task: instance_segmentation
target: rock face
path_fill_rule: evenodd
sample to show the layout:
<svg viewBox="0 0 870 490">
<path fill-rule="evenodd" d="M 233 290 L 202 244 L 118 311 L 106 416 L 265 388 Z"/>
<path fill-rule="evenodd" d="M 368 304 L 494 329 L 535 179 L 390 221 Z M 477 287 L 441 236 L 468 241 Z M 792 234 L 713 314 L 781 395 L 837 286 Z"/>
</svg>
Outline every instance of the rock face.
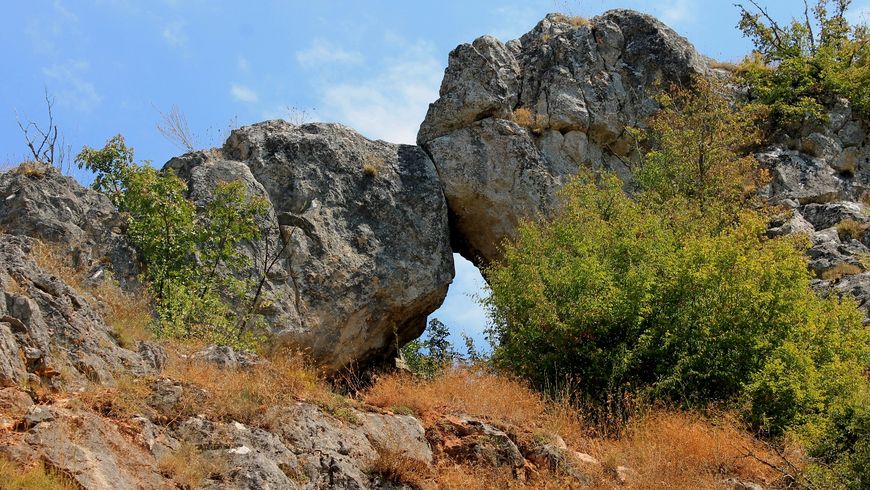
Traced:
<svg viewBox="0 0 870 490">
<path fill-rule="evenodd" d="M 488 35 L 452 50 L 437 101 L 431 104 L 418 134 L 418 143 L 426 149 L 437 167 L 453 220 L 451 224 L 454 249 L 480 266 L 499 258 L 499 245 L 504 239 L 513 236 L 519 220 L 551 212 L 559 187 L 583 165 L 608 168 L 630 181 L 628 163 L 635 156 L 631 138 L 625 131 L 625 126 L 640 126 L 659 106 L 651 99 L 658 87 L 687 82 L 693 76 L 709 72 L 705 62 L 687 41 L 652 17 L 628 10 L 612 10 L 583 24 L 559 14 L 550 14 L 529 33 L 505 44 Z"/>
<path fill-rule="evenodd" d="M 141 375 L 152 369 L 140 354 L 120 347 L 101 317 L 88 299 L 61 279 L 41 269 L 29 256 L 35 240 L 26 237 L 0 234 L 0 385 L 9 386 L 35 381 L 54 386 L 62 374 L 67 382 L 90 380 L 97 383 L 112 385 L 117 372 L 128 371 Z"/>
<path fill-rule="evenodd" d="M 90 276 L 104 269 L 110 269 L 122 284 L 134 280 L 139 271 L 135 252 L 123 235 L 125 224 L 122 218 L 106 196 L 83 187 L 71 177 L 63 176 L 59 170 L 53 167 L 32 163 L 28 163 L 0 175 L 0 230 L 11 235 L 23 235 L 41 239 L 61 247 L 73 260 L 74 265 L 87 270 Z"/>
<path fill-rule="evenodd" d="M 207 202 L 216 183 L 221 180 L 240 180 L 246 182 L 250 191 L 268 199 L 272 207 L 262 226 L 270 232 L 264 240 L 246 245 L 246 252 L 261 269 L 250 272 L 258 278 L 265 262 L 277 257 L 264 288 L 269 307 L 264 311 L 275 334 L 284 341 L 308 350 L 327 370 L 336 370 L 354 362 L 364 363 L 385 358 L 401 345 L 423 333 L 426 316 L 441 304 L 454 274 L 450 247 L 446 203 L 432 162 L 419 147 L 368 140 L 349 128 L 333 124 L 309 124 L 298 127 L 282 121 L 270 121 L 234 130 L 221 152 L 189 154 L 166 163 L 189 182 L 190 196 L 200 204 Z"/>
<path fill-rule="evenodd" d="M 771 203 L 789 208 L 791 216 L 786 219 L 775 219 L 769 232 L 772 237 L 795 233 L 807 234 L 813 246 L 807 252 L 810 270 L 818 277 L 813 284 L 823 293 L 849 294 L 854 297 L 865 314 L 865 321 L 870 322 L 870 282 L 863 259 L 870 250 L 870 209 L 867 205 L 870 188 L 870 147 L 867 143 L 867 122 L 851 111 L 848 101 L 840 99 L 830 106 L 827 122 L 792 128 L 792 134 L 781 135 L 777 144 L 773 144 L 756 155 L 761 165 L 769 169 L 772 177 L 771 182 L 763 192 Z"/>
</svg>

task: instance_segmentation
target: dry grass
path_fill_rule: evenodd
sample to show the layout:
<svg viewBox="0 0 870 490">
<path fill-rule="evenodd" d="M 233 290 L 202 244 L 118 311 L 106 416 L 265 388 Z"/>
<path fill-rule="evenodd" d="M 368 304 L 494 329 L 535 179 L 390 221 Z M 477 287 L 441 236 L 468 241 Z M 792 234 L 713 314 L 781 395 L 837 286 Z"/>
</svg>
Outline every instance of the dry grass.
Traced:
<svg viewBox="0 0 870 490">
<path fill-rule="evenodd" d="M 81 488 L 68 478 L 55 472 L 49 470 L 40 462 L 28 467 L 23 467 L 4 458 L 0 458 L 0 490 L 72 490 Z"/>
<path fill-rule="evenodd" d="M 150 306 L 151 299 L 144 289 L 131 293 L 124 292 L 111 277 L 107 277 L 94 286 L 86 285 L 84 271 L 72 266 L 61 249 L 53 245 L 37 242 L 31 250 L 31 256 L 42 269 L 60 279 L 71 287 L 97 300 L 91 305 L 101 312 L 104 320 L 121 345 L 127 348 L 134 348 L 137 340 L 150 340 L 152 335 L 149 327 L 153 318 Z"/>
<path fill-rule="evenodd" d="M 563 14 L 555 14 L 552 18 L 558 22 L 566 23 L 574 27 L 577 27 L 590 25 L 590 21 L 586 18 L 581 16 L 575 16 Z"/>
<path fill-rule="evenodd" d="M 844 262 L 842 262 L 830 269 L 823 271 L 820 275 L 821 279 L 828 281 L 836 281 L 845 276 L 861 273 L 863 269 L 856 265 Z"/>
<path fill-rule="evenodd" d="M 724 61 L 714 60 L 710 60 L 708 64 L 712 69 L 718 69 L 727 71 L 731 73 L 736 73 L 739 67 L 737 63 Z"/>
<path fill-rule="evenodd" d="M 182 443 L 180 449 L 161 458 L 158 462 L 158 467 L 163 474 L 173 480 L 179 487 L 191 489 L 199 488 L 200 481 L 210 476 L 224 474 L 229 470 L 213 458 L 205 458 L 197 447 L 188 443 Z"/>
<path fill-rule="evenodd" d="M 845 219 L 836 225 L 837 232 L 841 240 L 853 239 L 860 240 L 861 236 L 870 226 L 870 224 L 861 222 L 851 219 Z"/>
<path fill-rule="evenodd" d="M 377 458 L 368 470 L 369 474 L 378 476 L 386 483 L 390 483 L 398 486 L 405 485 L 415 488 L 426 488 L 431 486 L 431 482 L 435 474 L 431 468 L 423 462 L 405 457 L 399 453 L 379 448 Z"/>
<path fill-rule="evenodd" d="M 745 431 L 739 429 L 739 424 L 731 418 L 724 416 L 718 419 L 706 418 L 698 414 L 675 411 L 655 411 L 630 424 L 625 437 L 618 440 L 604 440 L 597 443 L 596 455 L 606 468 L 622 465 L 632 468 L 637 474 L 630 488 L 670 488 L 674 489 L 717 488 L 722 479 L 732 477 L 767 485 L 779 476 L 777 472 L 755 459 L 750 454 L 781 466 L 782 462 L 777 455 Z"/>
<path fill-rule="evenodd" d="M 363 401 L 372 405 L 395 411 L 407 408 L 419 415 L 425 422 L 435 420 L 442 414 L 456 412 L 487 419 L 495 423 L 518 426 L 529 432 L 547 432 L 558 433 L 570 443 L 581 443 L 586 438 L 587 428 L 580 413 L 563 402 L 546 402 L 524 382 L 479 370 L 457 368 L 447 370 L 430 380 L 424 380 L 401 374 L 385 376 L 363 394 Z"/>
<path fill-rule="evenodd" d="M 373 178 L 377 176 L 380 172 L 384 165 L 383 159 L 374 155 L 370 155 L 365 158 L 362 167 L 363 173 L 368 176 Z"/>
<path fill-rule="evenodd" d="M 290 404 L 302 399 L 328 406 L 336 406 L 335 395 L 331 393 L 317 372 L 309 366 L 301 355 L 288 352 L 278 352 L 270 356 L 269 361 L 244 369 L 227 369 L 210 362 L 194 359 L 177 353 L 170 356 L 162 375 L 193 389 L 187 389 L 174 413 L 162 415 L 176 418 L 204 414 L 213 420 L 234 420 L 253 425 L 268 425 L 268 421 L 264 419 L 268 408 Z"/>
<path fill-rule="evenodd" d="M 406 407 L 420 415 L 427 427 L 436 427 L 438 419 L 449 413 L 465 413 L 505 427 L 520 438 L 554 434 L 562 436 L 571 449 L 590 454 L 603 463 L 599 466 L 583 466 L 598 488 L 614 488 L 616 466 L 627 466 L 637 473 L 626 484 L 628 488 L 718 488 L 721 480 L 731 477 L 762 483 L 770 483 L 779 475 L 749 454 L 781 466 L 783 461 L 765 445 L 740 428 L 739 423 L 728 415 L 708 416 L 669 409 L 651 409 L 638 413 L 635 419 L 620 431 L 621 437 L 594 436 L 582 413 L 564 402 L 547 401 L 520 381 L 481 371 L 451 369 L 431 380 L 423 380 L 405 375 L 391 375 L 380 378 L 363 396 L 365 402 L 390 410 Z M 405 462 L 387 456 L 380 471 L 408 484 L 422 488 L 573 488 L 578 483 L 569 477 L 544 469 L 530 471 L 525 482 L 502 469 L 452 464 L 446 461 L 438 461 L 433 474 L 422 473 L 423 483 L 404 476 Z"/>
<path fill-rule="evenodd" d="M 533 113 L 529 108 L 521 107 L 516 109 L 512 112 L 511 119 L 512 121 L 536 134 L 541 132 L 546 129 L 544 116 Z"/>
<path fill-rule="evenodd" d="M 36 179 L 40 179 L 44 177 L 50 168 L 49 165 L 33 161 L 27 161 L 22 163 L 12 170 L 17 174 Z"/>
</svg>

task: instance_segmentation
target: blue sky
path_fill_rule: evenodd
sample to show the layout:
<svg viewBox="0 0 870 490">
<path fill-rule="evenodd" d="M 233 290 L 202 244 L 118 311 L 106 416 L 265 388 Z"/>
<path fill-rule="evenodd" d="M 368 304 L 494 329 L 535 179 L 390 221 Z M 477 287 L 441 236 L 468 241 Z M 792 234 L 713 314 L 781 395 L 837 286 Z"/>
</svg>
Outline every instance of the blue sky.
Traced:
<svg viewBox="0 0 870 490">
<path fill-rule="evenodd" d="M 243 125 L 271 118 L 297 118 L 303 110 L 307 120 L 335 121 L 350 125 L 368 137 L 412 144 L 429 102 L 434 102 L 450 49 L 486 33 L 506 41 L 525 33 L 548 12 L 558 11 L 590 17 L 611 8 L 634 8 L 657 16 L 695 44 L 702 53 L 721 60 L 736 61 L 752 48 L 735 27 L 739 16 L 733 0 L 643 0 L 621 1 L 589 0 L 565 1 L 326 1 L 90 0 L 31 0 L 6 3 L 0 25 L 0 43 L 6 47 L 4 74 L 0 80 L 0 165 L 18 163 L 27 154 L 15 117 L 41 121 L 44 115 L 43 89 L 56 97 L 55 118 L 75 154 L 84 144 L 97 146 L 116 133 L 123 133 L 139 157 L 159 165 L 182 151 L 163 138 L 154 125 L 175 104 L 186 116 L 199 146 L 220 146 L 230 124 Z M 462 330 L 479 339 L 487 318 L 471 296 L 480 293 L 484 283 L 473 266 L 459 258 L 456 278 L 444 306 L 435 314 L 457 334 Z M 786 19 L 803 5 L 797 0 L 761 0 L 775 17 Z M 855 18 L 870 11 L 870 0 L 857 0 L 851 9 Z"/>
</svg>

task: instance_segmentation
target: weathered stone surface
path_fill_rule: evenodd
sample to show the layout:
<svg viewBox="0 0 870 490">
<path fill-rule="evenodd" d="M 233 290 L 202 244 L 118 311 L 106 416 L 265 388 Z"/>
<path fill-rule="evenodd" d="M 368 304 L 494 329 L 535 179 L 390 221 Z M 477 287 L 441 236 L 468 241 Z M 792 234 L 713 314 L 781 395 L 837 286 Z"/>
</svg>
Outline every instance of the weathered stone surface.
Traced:
<svg viewBox="0 0 870 490">
<path fill-rule="evenodd" d="M 116 371 L 126 371 L 142 374 L 151 369 L 138 353 L 122 348 L 110 333 L 110 329 L 91 305 L 90 300 L 58 278 L 41 269 L 29 255 L 34 243 L 32 239 L 20 236 L 0 235 L 0 382 L 6 385 L 21 384 L 30 374 L 51 385 L 56 383 L 62 369 L 68 381 L 82 381 L 89 380 L 108 385 L 113 384 Z"/>
<path fill-rule="evenodd" d="M 88 489 L 100 489 L 139 490 L 173 488 L 173 484 L 158 472 L 156 460 L 151 454 L 125 437 L 113 423 L 90 412 L 53 407 L 43 409 L 51 412 L 51 418 L 35 425 L 26 435 L 25 441 L 39 457 L 55 468 L 70 476 L 81 486 Z"/>
<path fill-rule="evenodd" d="M 804 218 L 800 211 L 793 210 L 790 217 L 778 217 L 773 219 L 770 224 L 767 233 L 768 237 L 772 238 L 795 234 L 812 234 L 815 230 L 814 226 Z"/>
<path fill-rule="evenodd" d="M 71 177 L 63 176 L 57 168 L 38 164 L 30 163 L 0 174 L 0 230 L 11 235 L 24 235 L 50 242 L 70 255 L 76 266 L 86 269 L 90 276 L 104 269 L 111 269 L 116 279 L 124 285 L 135 282 L 139 270 L 135 252 L 123 234 L 126 224 L 107 197 L 95 191 L 83 187 Z"/>
<path fill-rule="evenodd" d="M 222 470 L 221 479 L 202 481 L 203 488 L 235 488 L 242 489 L 285 488 L 301 488 L 302 471 L 296 456 L 273 434 L 261 429 L 248 427 L 238 422 L 228 423 L 215 423 L 200 417 L 193 417 L 182 422 L 176 431 L 179 439 L 193 444 L 202 451 L 203 456 L 216 463 Z"/>
<path fill-rule="evenodd" d="M 433 462 L 433 455 L 430 447 L 425 437 L 425 432 L 421 422 L 412 416 L 402 415 L 387 415 L 371 413 L 361 414 L 362 429 L 373 447 L 391 451 L 405 458 L 422 462 L 428 465 Z"/>
<path fill-rule="evenodd" d="M 839 200 L 845 197 L 848 184 L 829 166 L 820 160 L 795 151 L 774 148 L 756 155 L 761 165 L 771 171 L 772 177 L 770 188 L 771 197 L 774 201 L 788 199 L 793 199 L 802 205 L 813 203 L 824 203 Z"/>
<path fill-rule="evenodd" d="M 845 220 L 850 220 L 862 223 L 870 221 L 870 217 L 867 216 L 866 211 L 863 205 L 859 203 L 846 201 L 847 202 L 840 202 L 821 204 L 812 203 L 803 207 L 801 213 L 803 217 L 817 229 L 820 230 L 832 227 Z"/>
<path fill-rule="evenodd" d="M 651 96 L 664 85 L 688 82 L 691 76 L 709 72 L 705 63 L 688 42 L 652 17 L 627 10 L 614 10 L 592 19 L 589 25 L 573 26 L 562 16 L 551 14 L 519 39 L 504 44 L 491 37 L 482 37 L 470 44 L 462 44 L 451 53 L 438 100 L 431 105 L 418 134 L 418 142 L 429 153 L 438 169 L 451 213 L 454 249 L 480 266 L 498 258 L 501 241 L 514 235 L 519 220 L 545 215 L 552 210 L 557 190 L 583 165 L 610 168 L 627 181 L 631 180 L 628 163 L 635 157 L 633 147 L 624 127 L 641 125 L 658 107 Z M 527 130 L 508 120 L 516 109 L 528 110 L 530 117 Z"/>
<path fill-rule="evenodd" d="M 522 453 L 509 434 L 492 425 L 472 417 L 461 415 L 449 416 L 438 422 L 436 430 L 430 430 L 427 435 L 437 454 L 458 462 L 473 463 L 490 467 L 506 467 L 516 471 L 524 466 L 525 460 Z"/>
<path fill-rule="evenodd" d="M 251 191 L 269 199 L 272 208 L 263 225 L 270 230 L 267 238 L 245 246 L 257 265 L 274 257 L 285 239 L 288 244 L 269 273 L 264 291 L 269 306 L 265 312 L 276 338 L 306 350 L 328 370 L 335 370 L 356 362 L 365 363 L 382 359 L 395 352 L 396 346 L 417 337 L 424 329 L 426 316 L 440 305 L 454 274 L 447 225 L 447 209 L 433 163 L 419 147 L 368 140 L 349 128 L 333 124 L 309 124 L 298 127 L 282 121 L 270 121 L 234 130 L 221 152 L 189 154 L 166 163 L 189 182 L 191 198 L 203 204 L 218 180 L 240 180 L 247 183 Z M 255 278 L 262 274 L 252 269 Z"/>
<path fill-rule="evenodd" d="M 191 358 L 215 364 L 223 368 L 234 369 L 240 369 L 249 368 L 263 361 L 254 353 L 242 351 L 237 351 L 229 346 L 215 345 L 211 345 L 206 348 L 191 355 Z"/>
</svg>

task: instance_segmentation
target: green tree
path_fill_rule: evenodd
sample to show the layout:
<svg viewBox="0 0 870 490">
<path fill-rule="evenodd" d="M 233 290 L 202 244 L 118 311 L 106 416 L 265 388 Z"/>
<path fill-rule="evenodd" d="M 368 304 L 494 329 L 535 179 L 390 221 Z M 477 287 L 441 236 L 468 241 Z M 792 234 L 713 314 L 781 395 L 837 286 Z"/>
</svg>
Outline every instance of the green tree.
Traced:
<svg viewBox="0 0 870 490">
<path fill-rule="evenodd" d="M 455 351 L 449 340 L 449 328 L 436 318 L 430 320 L 425 339 L 417 339 L 405 345 L 401 351 L 410 371 L 426 378 L 431 378 L 446 366 L 462 357 Z"/>
<path fill-rule="evenodd" d="M 672 87 L 657 98 L 662 109 L 648 120 L 648 130 L 644 132 L 634 131 L 647 148 L 641 163 L 632 171 L 643 197 L 648 203 L 661 207 L 679 208 L 692 207 L 695 220 L 699 216 L 731 217 L 752 196 L 766 176 L 752 156 L 746 150 L 760 143 L 761 135 L 757 125 L 763 114 L 749 107 L 734 104 L 729 98 L 729 90 L 720 83 L 700 78 L 693 80 L 691 88 Z"/>
<path fill-rule="evenodd" d="M 251 196 L 243 182 L 218 182 L 209 201 L 200 209 L 186 197 L 188 185 L 170 170 L 159 171 L 148 165 L 136 165 L 132 148 L 127 147 L 122 136 L 118 135 L 109 140 L 103 149 L 97 150 L 85 147 L 76 159 L 79 166 L 95 172 L 94 188 L 108 195 L 127 219 L 127 233 L 140 254 L 149 286 L 155 299 L 157 317 L 154 328 L 158 335 L 191 338 L 248 348 L 253 348 L 259 339 L 247 318 L 250 314 L 238 308 L 251 293 L 252 282 L 242 274 L 251 263 L 238 247 L 242 242 L 263 236 L 260 224 L 267 208 L 265 199 Z"/>
<path fill-rule="evenodd" d="M 781 25 L 755 2 L 751 0 L 752 10 L 738 4 L 741 16 L 738 26 L 755 45 L 755 52 L 740 65 L 738 74 L 750 89 L 750 95 L 755 101 L 770 107 L 773 121 L 779 127 L 799 124 L 808 120 L 825 120 L 825 107 L 836 97 L 843 97 L 849 100 L 854 110 L 865 117 L 870 117 L 870 93 L 867 89 L 870 77 L 870 34 L 866 25 L 850 26 L 846 16 L 851 0 L 818 0 L 811 10 L 805 3 L 803 19 L 794 18 L 786 25 Z"/>
</svg>

